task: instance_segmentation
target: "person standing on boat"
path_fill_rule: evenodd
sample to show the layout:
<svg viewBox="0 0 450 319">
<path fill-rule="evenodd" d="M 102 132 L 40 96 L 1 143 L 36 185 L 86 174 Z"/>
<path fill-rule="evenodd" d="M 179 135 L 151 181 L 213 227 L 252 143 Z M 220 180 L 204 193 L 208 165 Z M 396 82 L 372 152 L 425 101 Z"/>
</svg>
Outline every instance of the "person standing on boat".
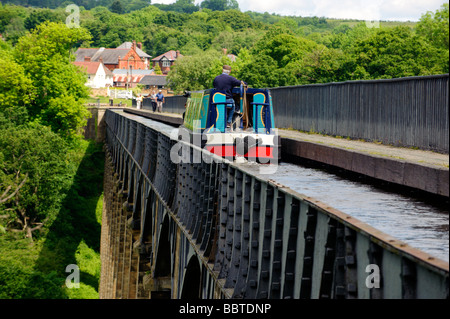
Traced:
<svg viewBox="0 0 450 319">
<path fill-rule="evenodd" d="M 235 103 L 233 98 L 232 91 L 233 87 L 240 86 L 241 82 L 232 76 L 229 75 L 231 71 L 231 67 L 228 65 L 224 65 L 222 74 L 215 77 L 213 84 L 214 88 L 221 91 L 225 91 L 226 96 L 227 122 L 227 128 L 231 127 L 232 118 L 235 111 Z"/>
</svg>

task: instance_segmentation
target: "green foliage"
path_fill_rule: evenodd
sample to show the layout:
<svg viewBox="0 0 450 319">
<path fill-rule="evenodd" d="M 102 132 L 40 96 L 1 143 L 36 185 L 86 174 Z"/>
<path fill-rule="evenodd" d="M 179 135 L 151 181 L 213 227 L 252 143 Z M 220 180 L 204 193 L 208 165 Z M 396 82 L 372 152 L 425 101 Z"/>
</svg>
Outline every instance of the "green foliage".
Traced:
<svg viewBox="0 0 450 319">
<path fill-rule="evenodd" d="M 29 6 L 41 8 L 47 8 L 54 9 L 60 7 L 64 7 L 68 5 L 73 3 L 79 6 L 87 9 L 91 9 L 100 6 L 107 7 L 111 7 L 113 3 L 118 0 L 73 0 L 69 1 L 65 0 L 2 0 L 2 2 L 7 3 L 24 6 Z M 120 0 L 124 12 L 128 12 L 141 9 L 146 7 L 150 4 L 151 0 Z"/>
<path fill-rule="evenodd" d="M 84 85 L 86 78 L 71 62 L 70 52 L 83 41 L 88 41 L 90 36 L 84 28 L 68 29 L 63 23 L 45 22 L 19 39 L 14 47 L 0 40 L 0 256 L 0 298 L 99 298 L 97 293 L 100 269 L 99 248 L 102 181 L 104 155 L 99 145 L 81 140 L 81 136 L 77 134 L 90 114 L 83 104 L 89 92 Z M 64 288 L 65 267 L 73 263 L 80 264 L 81 274 L 81 288 L 75 292 Z"/>
<path fill-rule="evenodd" d="M 100 224 L 102 208 L 102 181 L 104 154 L 101 149 L 101 145 L 79 139 L 73 142 L 60 153 L 66 152 L 66 156 L 60 156 L 60 161 L 64 163 L 68 168 L 62 176 L 55 169 L 48 175 L 58 175 L 61 180 L 55 183 L 66 183 L 67 188 L 52 195 L 57 199 L 51 204 L 53 213 L 52 219 L 48 218 L 40 236 L 33 237 L 33 242 L 23 236 L 10 231 L 0 232 L 0 298 L 5 299 L 12 298 L 16 299 L 23 298 L 43 299 L 54 298 L 98 298 L 98 287 L 100 276 L 99 242 L 100 238 Z M 64 269 L 70 264 L 76 264 L 80 270 L 80 288 L 69 289 L 65 287 L 65 281 L 67 274 Z M 31 147 L 36 147 L 36 140 L 31 140 Z M 55 145 L 54 153 L 60 145 Z M 2 214 L 6 211 L 0 208 Z M 59 177 L 55 176 L 50 178 L 56 179 Z M 39 162 L 34 165 L 39 167 Z M 14 136 L 9 139 L 14 140 Z"/>
<path fill-rule="evenodd" d="M 446 55 L 444 50 L 440 50 L 434 47 L 422 37 L 415 35 L 410 29 L 403 27 L 397 27 L 390 29 L 381 29 L 366 39 L 362 40 L 356 41 L 350 53 L 355 60 L 355 64 L 369 73 L 372 79 L 438 74 L 448 72 L 448 50 Z"/>
<path fill-rule="evenodd" d="M 293 65 L 318 46 L 312 41 L 289 34 L 285 33 L 282 28 L 275 28 L 269 32 L 254 45 L 250 51 L 250 56 L 247 56 L 239 69 L 238 77 L 252 86 L 257 87 L 270 87 L 292 85 L 298 83 Z"/>
<path fill-rule="evenodd" d="M 23 25 L 23 21 L 28 15 L 27 11 L 28 10 L 23 7 L 18 6 L 4 5 L 0 2 L 0 33 L 4 35 L 5 32 L 8 26 L 14 18 L 15 19 L 21 19 Z"/>
<path fill-rule="evenodd" d="M 319 46 L 311 52 L 307 54 L 299 61 L 294 66 L 294 68 L 299 84 L 318 83 L 339 82 L 351 78 L 351 75 L 349 71 L 349 64 L 348 57 L 339 49 L 328 48 L 324 46 Z"/>
<path fill-rule="evenodd" d="M 223 63 L 230 64 L 230 60 L 223 60 L 219 52 L 211 50 L 194 56 L 188 56 L 178 60 L 173 68 L 173 72 L 170 72 L 168 76 L 168 80 L 171 86 L 175 91 L 180 92 L 184 90 L 194 90 L 210 88 L 214 79 L 214 77 L 220 74 Z"/>
<path fill-rule="evenodd" d="M 117 0 L 113 2 L 110 7 L 111 12 L 115 13 L 120 14 L 124 13 L 124 10 L 122 4 L 119 0 Z"/>
<path fill-rule="evenodd" d="M 77 133 L 86 123 L 86 119 L 91 115 L 84 106 L 85 99 L 90 95 L 85 83 L 86 79 L 84 74 L 74 65 L 70 63 L 70 51 L 78 44 L 91 38 L 85 29 L 81 28 L 70 29 L 61 23 L 46 22 L 40 25 L 34 30 L 19 40 L 14 51 L 15 60 L 23 67 L 24 73 L 32 82 L 35 92 L 35 97 L 28 108 L 31 118 L 44 125 L 51 126 L 54 131 L 69 137 Z"/>
<path fill-rule="evenodd" d="M 24 27 L 28 30 L 33 30 L 39 25 L 45 22 L 63 22 L 65 19 L 65 15 L 60 11 L 56 11 L 48 9 L 35 9 L 30 13 L 24 21 Z"/>
<path fill-rule="evenodd" d="M 205 9 L 209 9 L 215 11 L 223 11 L 231 9 L 239 9 L 238 5 L 237 0 L 204 0 L 201 4 L 201 8 Z"/>
<path fill-rule="evenodd" d="M 2 158 L 0 181 L 0 193 L 4 193 L 10 187 L 9 193 L 17 192 L 11 199 L 0 205 L 0 209 L 7 211 L 9 217 L 5 221 L 8 228 L 21 230 L 25 232 L 26 236 L 31 237 L 34 227 L 54 218 L 61 201 L 60 193 L 67 191 L 71 184 L 70 174 L 71 168 L 67 160 L 68 147 L 66 142 L 58 135 L 50 131 L 50 129 L 37 124 L 23 126 L 11 126 L 0 130 L 0 158 Z"/>
<path fill-rule="evenodd" d="M 0 82 L 0 126 L 8 125 L 12 123 L 19 124 L 25 123 L 28 119 L 27 107 L 29 107 L 34 99 L 34 88 L 30 79 L 26 77 L 25 72 L 22 66 L 13 61 L 9 51 L 0 49 L 0 78 L 2 79 Z"/>
<path fill-rule="evenodd" d="M 195 12 L 199 10 L 199 6 L 194 4 L 194 0 L 178 0 L 174 3 L 170 4 L 155 4 L 153 5 L 164 11 L 171 11 L 178 12 L 191 13 Z"/>
<path fill-rule="evenodd" d="M 162 75 L 163 74 L 159 64 L 156 64 L 155 68 L 154 66 L 154 70 L 155 74 L 160 75 Z"/>
<path fill-rule="evenodd" d="M 140 2 L 131 0 L 121 0 L 125 14 L 112 13 L 109 9 L 114 0 L 99 0 L 94 4 L 88 0 L 80 1 L 87 10 L 81 10 L 81 24 L 92 36 L 92 47 L 116 47 L 126 41 L 143 42 L 143 50 L 154 57 L 170 50 L 180 50 L 184 56 L 202 56 L 210 50 L 220 52 L 223 48 L 240 57 L 233 68 L 235 75 L 245 80 L 252 86 L 274 86 L 365 79 L 385 78 L 442 73 L 448 72 L 448 5 L 444 4 L 436 13 L 426 12 L 414 30 L 414 23 L 382 22 L 380 28 L 368 28 L 363 21 L 327 19 L 323 17 L 306 17 L 284 16 L 269 13 L 241 12 L 235 1 L 220 0 L 204 1 L 200 5 L 195 5 L 193 0 L 179 0 L 169 5 L 156 4 L 130 8 L 130 3 Z M 3 5 L 0 9 L 0 28 L 12 30 L 6 34 L 9 42 L 14 43 L 24 31 L 21 21 L 31 18 L 32 10 Z M 188 70 L 182 71 L 186 79 L 181 80 L 175 73 L 172 77 L 173 90 L 182 90 L 179 83 L 186 83 L 186 89 L 190 87 L 200 88 L 205 86 L 204 76 L 199 75 L 209 72 L 208 66 L 205 71 L 193 70 L 191 75 Z M 73 126 L 71 116 L 63 112 L 66 123 L 62 122 L 60 127 L 53 125 L 54 129 L 65 130 Z M 56 115 L 48 109 L 48 113 L 39 117 L 46 121 Z M 40 14 L 44 15 L 48 9 L 41 9 Z M 56 110 L 60 108 L 57 102 L 53 101 Z M 36 92 L 39 100 L 42 92 Z"/>
<path fill-rule="evenodd" d="M 64 282 L 63 278 L 57 275 L 55 271 L 44 272 L 39 270 L 34 267 L 37 259 L 39 258 L 39 253 L 42 243 L 37 242 L 32 245 L 28 241 L 16 238 L 7 233 L 0 235 L 0 254 L 3 258 L 0 258 L 0 299 L 37 299 L 64 298 L 62 286 Z"/>
<path fill-rule="evenodd" d="M 434 13 L 428 11 L 427 13 L 423 14 L 416 28 L 417 33 L 427 39 L 433 45 L 438 48 L 449 50 L 449 3 L 444 3 L 439 10 Z"/>
</svg>

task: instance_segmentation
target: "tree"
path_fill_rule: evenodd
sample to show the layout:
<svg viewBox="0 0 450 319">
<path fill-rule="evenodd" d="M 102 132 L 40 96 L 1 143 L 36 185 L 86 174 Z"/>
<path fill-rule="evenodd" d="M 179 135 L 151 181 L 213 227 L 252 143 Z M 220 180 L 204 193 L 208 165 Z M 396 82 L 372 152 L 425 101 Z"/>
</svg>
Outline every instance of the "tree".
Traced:
<svg viewBox="0 0 450 319">
<path fill-rule="evenodd" d="M 25 35 L 26 31 L 27 31 L 24 26 L 24 22 L 22 18 L 21 17 L 17 17 L 12 19 L 5 29 L 5 33 L 4 33 L 7 40 L 14 44 L 17 43 L 18 39 L 24 35 Z"/>
<path fill-rule="evenodd" d="M 271 87 L 291 85 L 297 84 L 296 71 L 296 66 L 301 59 L 307 54 L 313 51 L 318 45 L 312 41 L 289 34 L 285 33 L 285 29 L 281 28 L 275 28 L 268 32 L 258 41 L 254 45 L 250 51 L 250 56 L 245 59 L 246 62 L 240 68 L 239 77 L 251 86 L 258 87 Z"/>
<path fill-rule="evenodd" d="M 209 9 L 213 11 L 224 11 L 230 9 L 239 9 L 239 4 L 238 6 L 237 0 L 204 0 L 201 4 L 201 8 L 204 8 Z"/>
<path fill-rule="evenodd" d="M 240 68 L 238 78 L 246 82 L 250 87 L 263 88 L 268 87 L 266 88 L 279 86 L 279 82 L 280 80 L 279 75 L 283 75 L 279 71 L 279 69 L 275 60 L 269 56 L 257 55 L 256 56 L 252 56 L 251 60 L 247 59 L 247 63 Z"/>
<path fill-rule="evenodd" d="M 232 30 L 236 31 L 240 31 L 252 28 L 255 24 L 250 17 L 246 14 L 241 12 L 237 9 L 228 9 L 225 11 L 215 11 L 210 14 L 210 19 L 216 19 L 222 23 L 226 26 L 230 26 Z"/>
<path fill-rule="evenodd" d="M 311 52 L 317 45 L 315 42 L 301 37 L 297 37 L 291 34 L 285 33 L 284 29 L 275 28 L 264 35 L 253 47 L 251 51 L 253 55 L 266 55 L 271 57 L 276 62 L 278 67 L 282 68 L 293 61 L 298 60 L 303 57 L 306 53 Z"/>
<path fill-rule="evenodd" d="M 155 74 L 160 75 L 162 75 L 163 74 L 161 69 L 159 63 L 157 63 L 154 69 Z"/>
<path fill-rule="evenodd" d="M 223 64 L 231 64 L 231 62 L 228 58 L 224 57 L 217 51 L 210 50 L 194 56 L 185 56 L 181 59 L 178 59 L 175 65 L 171 69 L 168 75 L 168 81 L 171 88 L 177 92 L 207 89 L 212 87 L 212 83 L 215 77 L 220 74 L 221 70 Z"/>
<path fill-rule="evenodd" d="M 90 39 L 88 32 L 83 28 L 69 28 L 61 23 L 46 22 L 40 25 L 31 33 L 19 39 L 14 51 L 15 60 L 23 67 L 24 73 L 31 79 L 36 96 L 28 107 L 30 118 L 44 125 L 50 126 L 54 132 L 69 137 L 80 132 L 81 128 L 85 125 L 90 113 L 84 106 L 85 99 L 89 96 L 89 91 L 85 84 L 87 75 L 71 62 L 71 52 L 77 44 Z"/>
<path fill-rule="evenodd" d="M 423 36 L 431 42 L 435 47 L 443 49 L 449 50 L 449 3 L 444 3 L 438 11 L 437 9 L 434 14 L 429 11 L 427 13 L 423 14 L 419 22 L 416 27 L 416 31 L 419 35 Z"/>
<path fill-rule="evenodd" d="M 28 14 L 27 9 L 23 7 L 18 6 L 2 5 L 0 1 L 0 33 L 3 34 L 8 25 L 9 24 L 15 19 L 19 19 L 24 20 Z"/>
<path fill-rule="evenodd" d="M 393 28 L 382 28 L 367 38 L 355 42 L 352 48 L 349 52 L 360 70 L 364 69 L 369 74 L 371 79 L 388 78 L 393 78 L 424 75 L 439 74 L 448 72 L 448 52 L 437 48 L 433 46 L 422 37 L 414 34 L 409 28 L 403 27 L 397 27 Z"/>
<path fill-rule="evenodd" d="M 171 4 L 155 4 L 155 6 L 164 11 L 172 11 L 186 13 L 190 13 L 188 14 L 195 12 L 199 10 L 199 6 L 194 4 L 194 0 L 177 0 L 175 3 Z"/>
<path fill-rule="evenodd" d="M 24 68 L 15 62 L 7 51 L 0 49 L 0 78 L 2 79 L 0 82 L 0 126 L 4 127 L 10 124 L 22 124 L 28 121 L 28 114 L 27 109 L 34 100 L 35 92 L 32 82 L 25 74 Z"/>
<path fill-rule="evenodd" d="M 123 6 L 119 0 L 117 0 L 113 2 L 110 7 L 111 12 L 119 14 L 123 14 L 124 12 Z"/>
<path fill-rule="evenodd" d="M 58 205 L 63 199 L 62 193 L 70 187 L 72 181 L 64 176 L 70 175 L 66 158 L 68 150 L 66 141 L 46 127 L 36 124 L 32 125 L 13 126 L 0 129 L 0 211 L 5 212 L 6 230 L 25 233 L 25 237 L 32 238 L 33 232 L 41 228 L 45 223 L 53 220 L 56 216 Z"/>
<path fill-rule="evenodd" d="M 351 75 L 348 72 L 348 65 L 349 63 L 347 55 L 344 54 L 342 50 L 336 49 L 329 49 L 322 45 L 319 46 L 310 53 L 306 54 L 303 58 L 295 63 L 296 75 L 300 84 L 316 83 L 339 82 L 349 79 Z"/>
<path fill-rule="evenodd" d="M 37 26 L 46 21 L 49 22 L 61 22 L 65 21 L 65 16 L 53 10 L 47 9 L 38 9 L 32 11 L 29 16 L 25 19 L 24 24 L 24 25 L 27 30 L 31 30 L 36 28 Z"/>
</svg>

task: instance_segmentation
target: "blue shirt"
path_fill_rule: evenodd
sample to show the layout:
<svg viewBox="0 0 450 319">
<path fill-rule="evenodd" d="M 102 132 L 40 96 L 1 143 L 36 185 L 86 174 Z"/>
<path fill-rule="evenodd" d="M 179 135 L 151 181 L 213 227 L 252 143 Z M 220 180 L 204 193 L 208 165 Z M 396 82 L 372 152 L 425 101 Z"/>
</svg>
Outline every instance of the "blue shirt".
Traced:
<svg viewBox="0 0 450 319">
<path fill-rule="evenodd" d="M 225 91 L 226 95 L 226 98 L 233 98 L 232 91 L 233 87 L 238 86 L 240 86 L 241 82 L 232 76 L 228 75 L 229 74 L 222 73 L 222 74 L 214 78 L 213 84 L 214 88 L 221 91 Z"/>
<path fill-rule="evenodd" d="M 163 101 L 164 95 L 161 93 L 157 93 L 156 95 L 157 101 Z"/>
</svg>

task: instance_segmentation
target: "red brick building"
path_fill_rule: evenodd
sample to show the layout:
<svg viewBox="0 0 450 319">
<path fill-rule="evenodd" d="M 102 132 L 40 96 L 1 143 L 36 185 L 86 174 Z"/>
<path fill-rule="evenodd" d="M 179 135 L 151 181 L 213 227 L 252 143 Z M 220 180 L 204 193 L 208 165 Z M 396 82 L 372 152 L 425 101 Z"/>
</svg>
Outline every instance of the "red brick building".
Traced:
<svg viewBox="0 0 450 319">
<path fill-rule="evenodd" d="M 150 56 L 137 47 L 136 41 L 134 41 L 128 49 L 126 45 L 123 45 L 118 48 L 80 48 L 75 52 L 76 58 L 75 62 L 80 62 L 87 61 L 98 62 L 102 60 L 104 65 L 111 71 L 115 69 L 125 69 L 144 70 L 148 69 Z"/>
<path fill-rule="evenodd" d="M 141 59 L 137 53 L 134 48 L 130 49 L 129 49 L 127 53 L 123 56 L 118 55 L 118 64 L 116 68 L 123 69 L 129 69 L 131 68 L 137 70 L 142 70 L 146 69 L 145 61 Z M 115 49 L 123 51 L 128 49 Z"/>
<path fill-rule="evenodd" d="M 170 71 L 170 67 L 174 64 L 177 59 L 183 57 L 177 49 L 177 51 L 171 50 L 153 59 L 152 58 L 153 67 L 154 69 L 158 63 L 163 74 L 165 75 Z"/>
</svg>

